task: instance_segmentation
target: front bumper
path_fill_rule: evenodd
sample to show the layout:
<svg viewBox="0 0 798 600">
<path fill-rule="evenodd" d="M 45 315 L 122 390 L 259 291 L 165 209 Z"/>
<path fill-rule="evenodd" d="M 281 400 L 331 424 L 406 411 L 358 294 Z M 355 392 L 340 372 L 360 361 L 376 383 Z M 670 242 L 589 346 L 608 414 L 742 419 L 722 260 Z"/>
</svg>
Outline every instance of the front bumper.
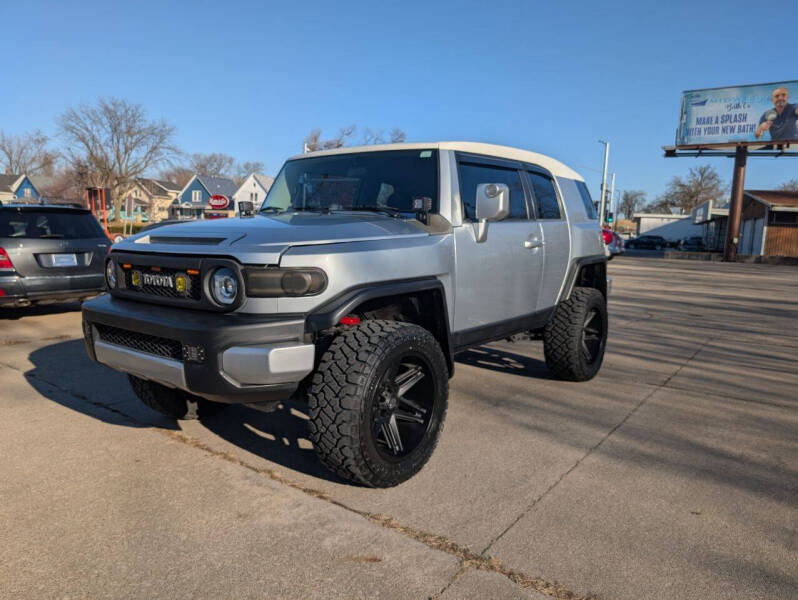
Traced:
<svg viewBox="0 0 798 600">
<path fill-rule="evenodd" d="M 315 345 L 304 341 L 304 318 L 300 316 L 267 317 L 235 314 L 223 314 L 154 305 L 119 299 L 106 295 L 85 303 L 83 307 L 83 327 L 87 350 L 92 359 L 109 367 L 219 402 L 232 403 L 268 403 L 286 399 L 295 391 L 301 381 L 315 368 Z"/>
</svg>

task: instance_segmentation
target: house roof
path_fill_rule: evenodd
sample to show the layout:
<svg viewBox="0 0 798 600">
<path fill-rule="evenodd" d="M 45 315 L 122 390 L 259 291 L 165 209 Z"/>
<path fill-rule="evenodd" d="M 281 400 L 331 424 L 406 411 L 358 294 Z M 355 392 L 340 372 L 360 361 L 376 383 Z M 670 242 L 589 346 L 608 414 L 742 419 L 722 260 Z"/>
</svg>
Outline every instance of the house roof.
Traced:
<svg viewBox="0 0 798 600">
<path fill-rule="evenodd" d="M 798 192 L 788 191 L 764 190 L 744 190 L 745 195 L 766 205 L 771 208 L 782 208 L 780 207 L 798 208 Z"/>
<path fill-rule="evenodd" d="M 147 193 L 153 196 L 160 196 L 164 197 L 168 196 L 168 191 L 158 180 L 143 178 L 138 178 L 137 181 Z"/>
<path fill-rule="evenodd" d="M 325 150 L 296 155 L 289 159 L 292 160 L 339 154 L 397 150 L 421 150 L 428 149 L 451 150 L 483 155 L 492 156 L 536 164 L 548 170 L 555 176 L 563 177 L 580 181 L 584 181 L 583 177 L 563 163 L 549 156 L 517 148 L 491 144 L 471 142 L 442 142 L 428 143 L 404 143 L 349 147 L 330 150 Z"/>
<path fill-rule="evenodd" d="M 253 177 L 257 180 L 264 189 L 268 191 L 273 183 L 274 182 L 274 178 L 270 176 L 265 175 L 256 173 L 252 173 Z"/>
<path fill-rule="evenodd" d="M 154 179 L 150 181 L 152 181 L 161 187 L 168 191 L 173 192 L 180 192 L 182 188 L 178 183 L 172 182 L 164 180 L 158 180 Z"/>
<path fill-rule="evenodd" d="M 0 174 L 0 191 L 9 191 L 14 192 L 16 189 L 20 181 L 25 175 L 4 174 Z"/>
<path fill-rule="evenodd" d="M 206 176 L 206 175 L 197 174 L 196 177 L 211 195 L 221 194 L 231 198 L 238 188 L 232 180 L 227 178 Z"/>
</svg>

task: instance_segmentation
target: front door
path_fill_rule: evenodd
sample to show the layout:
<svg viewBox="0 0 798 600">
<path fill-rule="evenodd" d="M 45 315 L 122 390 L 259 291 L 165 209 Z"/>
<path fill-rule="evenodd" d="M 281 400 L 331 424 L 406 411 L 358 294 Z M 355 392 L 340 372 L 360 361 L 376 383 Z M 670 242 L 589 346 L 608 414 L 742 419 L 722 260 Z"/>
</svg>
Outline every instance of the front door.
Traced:
<svg viewBox="0 0 798 600">
<path fill-rule="evenodd" d="M 482 161 L 478 158 L 469 156 L 458 161 L 460 189 L 464 212 L 464 225 L 455 229 L 455 254 L 456 258 L 454 332 L 473 330 L 473 338 L 489 337 L 487 329 L 501 323 L 511 327 L 512 322 L 536 312 L 543 267 L 543 255 L 540 224 L 530 217 L 529 207 L 524 191 L 520 166 L 512 163 L 504 164 L 497 161 Z M 504 183 L 510 189 L 510 214 L 505 220 L 488 223 L 487 240 L 476 243 L 476 186 L 485 183 Z"/>
</svg>

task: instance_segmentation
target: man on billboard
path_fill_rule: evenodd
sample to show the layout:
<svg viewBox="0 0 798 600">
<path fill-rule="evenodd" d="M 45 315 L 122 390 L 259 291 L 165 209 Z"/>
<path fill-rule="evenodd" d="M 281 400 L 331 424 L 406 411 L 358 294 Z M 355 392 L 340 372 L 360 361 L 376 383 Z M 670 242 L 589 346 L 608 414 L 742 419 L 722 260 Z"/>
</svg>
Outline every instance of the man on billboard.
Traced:
<svg viewBox="0 0 798 600">
<path fill-rule="evenodd" d="M 772 100 L 775 108 L 767 110 L 762 116 L 759 122 L 759 126 L 754 133 L 757 139 L 763 135 L 765 131 L 769 131 L 771 140 L 794 140 L 798 139 L 798 130 L 796 127 L 796 121 L 798 121 L 798 105 L 788 103 L 789 93 L 785 87 L 778 87 L 772 93 Z"/>
</svg>

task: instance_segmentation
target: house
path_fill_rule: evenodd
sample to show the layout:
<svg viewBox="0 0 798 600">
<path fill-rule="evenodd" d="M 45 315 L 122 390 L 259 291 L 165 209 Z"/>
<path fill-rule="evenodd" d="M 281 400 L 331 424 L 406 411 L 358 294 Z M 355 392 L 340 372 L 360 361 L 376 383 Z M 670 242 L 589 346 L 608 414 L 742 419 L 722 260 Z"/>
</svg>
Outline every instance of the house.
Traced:
<svg viewBox="0 0 798 600">
<path fill-rule="evenodd" d="M 127 192 L 123 194 L 122 198 L 132 197 L 135 205 L 134 213 L 137 221 L 157 222 L 169 218 L 169 210 L 181 190 L 180 185 L 168 181 L 144 178 L 138 178 Z"/>
<path fill-rule="evenodd" d="M 798 257 L 798 192 L 767 190 L 744 190 L 738 250 L 739 255 L 774 257 Z"/>
<path fill-rule="evenodd" d="M 677 241 L 687 237 L 702 235 L 702 227 L 694 223 L 690 215 L 680 215 L 665 213 L 634 213 L 633 218 L 637 228 L 637 235 L 658 235 L 670 241 Z"/>
<path fill-rule="evenodd" d="M 27 175 L 0 174 L 0 201 L 6 202 L 16 200 L 39 201 L 40 197 L 39 192 Z"/>
<path fill-rule="evenodd" d="M 728 206 L 728 200 L 718 203 L 717 201 L 709 200 L 695 207 L 691 213 L 692 220 L 694 224 L 699 225 L 702 229 L 700 234 L 703 239 L 704 245 L 707 251 L 720 252 L 724 250 L 729 211 Z"/>
<path fill-rule="evenodd" d="M 255 210 L 259 210 L 275 178 L 265 175 L 253 173 L 249 175 L 235 193 L 233 197 L 237 206 L 239 201 L 252 201 Z"/>
<path fill-rule="evenodd" d="M 195 174 L 177 196 L 170 207 L 170 215 L 174 218 L 196 219 L 209 218 L 215 218 L 233 216 L 235 212 L 235 202 L 232 198 L 238 189 L 232 179 Z M 210 205 L 210 198 L 215 195 L 222 195 L 228 199 L 228 205 L 223 208 L 215 208 Z"/>
</svg>

